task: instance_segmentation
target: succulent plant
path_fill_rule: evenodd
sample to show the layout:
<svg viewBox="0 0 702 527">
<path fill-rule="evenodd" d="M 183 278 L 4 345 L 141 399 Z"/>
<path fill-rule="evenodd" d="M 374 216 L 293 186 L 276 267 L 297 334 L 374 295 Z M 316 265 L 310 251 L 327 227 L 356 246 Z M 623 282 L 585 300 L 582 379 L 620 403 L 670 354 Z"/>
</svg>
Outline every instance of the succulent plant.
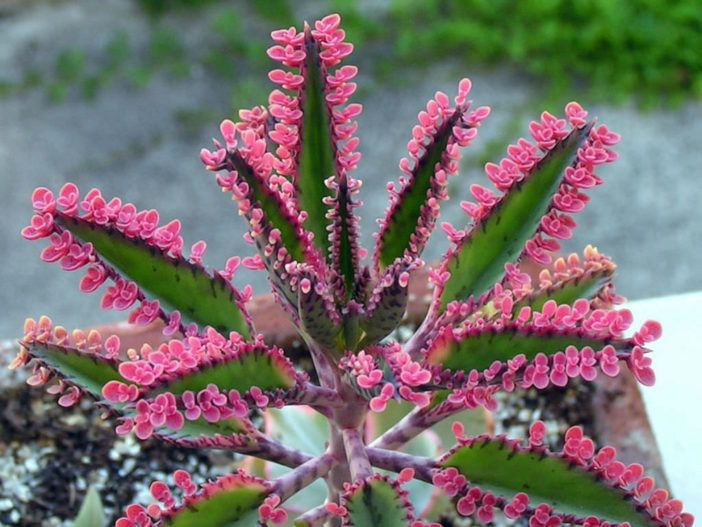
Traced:
<svg viewBox="0 0 702 527">
<path fill-rule="evenodd" d="M 636 464 L 623 465 L 609 446 L 597 450 L 578 426 L 568 429 L 561 452 L 543 446 L 544 422 L 534 421 L 525 440 L 467 434 L 460 421 L 452 423 L 455 444 L 439 457 L 403 451 L 402 447 L 439 423 L 471 408 L 495 409 L 495 391 L 566 385 L 570 379 L 618 375 L 622 363 L 646 386 L 654 382 L 646 345 L 660 336 L 660 325 L 648 320 L 629 337 L 623 334 L 633 321 L 612 288 L 613 262 L 590 246 L 582 256 L 552 257 L 575 225 L 572 218 L 589 200 L 583 191 L 601 183 L 594 168 L 614 160 L 618 135 L 592 120 L 576 102 L 567 104 L 564 119 L 545 112 L 528 126 L 533 141 L 522 139 L 507 148 L 507 158 L 484 169 L 497 191 L 472 184 L 473 202 L 460 203 L 467 216 L 465 228 L 441 224 L 451 245 L 437 266 L 428 266 L 433 287 L 427 316 L 404 343 L 392 337 L 407 308 L 409 278 L 424 264 L 419 258 L 448 196 L 447 179 L 458 171 L 460 149 L 471 143 L 490 108 L 470 106 L 470 80 L 460 80 L 454 100 L 439 91 L 420 114 L 400 166 L 399 184 L 388 183 L 389 200 L 368 265 L 358 239 L 359 180 L 351 176 L 360 158 L 355 120 L 362 106 L 347 102 L 355 88 L 356 67 L 339 63 L 353 51 L 333 14 L 300 31 L 293 28 L 273 32 L 269 56 L 283 65 L 268 75 L 281 88 L 271 91 L 268 106 L 239 112 L 239 122 L 222 121 L 222 140 L 199 155 L 222 189 L 230 193 L 247 225 L 245 239 L 256 247 L 256 256 L 230 258 L 220 271 L 201 265 L 205 242 L 196 242 L 185 257 L 178 219 L 159 226 L 159 213 L 103 197 L 96 188 L 83 195 L 69 182 L 57 194 L 40 187 L 33 194 L 34 217 L 22 233 L 26 239 L 49 238 L 40 258 L 70 270 L 86 267 L 79 289 L 90 292 L 107 283 L 100 305 L 106 309 L 130 310 L 128 322 L 139 325 L 161 323 L 165 341 L 123 351 L 117 336 L 54 327 L 48 317 L 27 321 L 14 367 L 33 363 L 32 385 L 57 379 L 48 389 L 67 407 L 87 393 L 117 419 L 116 432 L 198 448 L 229 449 L 244 456 L 239 471 L 197 485 L 185 469 L 174 472 L 173 485 L 157 480 L 149 488 L 157 503 L 129 505 L 116 527 L 271 525 L 438 526 L 407 491 L 417 479 L 432 496 L 447 495 L 458 514 L 489 523 L 498 511 L 508 518 L 527 517 L 531 526 L 620 524 L 690 526 L 694 520 Z M 253 290 L 232 285 L 238 265 L 266 271 L 276 299 L 296 329 L 312 364 L 307 371 L 257 332 L 247 307 Z M 315 427 L 327 439 L 319 453 L 275 439 L 275 431 Z M 327 489 L 312 495 L 316 502 L 293 518 L 289 504 L 303 488 L 320 481 Z M 390 425 L 378 428 L 396 399 L 409 408 Z M 542 269 L 533 277 L 523 271 L 528 260 Z"/>
</svg>

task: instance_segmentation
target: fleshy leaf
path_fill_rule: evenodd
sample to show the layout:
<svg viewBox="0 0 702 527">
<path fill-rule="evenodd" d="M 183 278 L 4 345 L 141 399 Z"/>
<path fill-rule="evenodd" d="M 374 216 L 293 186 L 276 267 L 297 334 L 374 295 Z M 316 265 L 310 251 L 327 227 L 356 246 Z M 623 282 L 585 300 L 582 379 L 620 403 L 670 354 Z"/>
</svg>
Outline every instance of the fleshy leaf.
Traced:
<svg viewBox="0 0 702 527">
<path fill-rule="evenodd" d="M 205 525 L 209 527 L 249 527 L 257 524 L 259 517 L 258 509 L 270 491 L 263 481 L 256 478 L 246 477 L 239 474 L 232 474 L 219 478 L 216 482 L 204 484 L 202 493 L 189 499 L 177 509 L 164 515 L 161 525 L 165 527 L 190 527 L 194 525 Z"/>
<path fill-rule="evenodd" d="M 581 298 L 590 299 L 604 286 L 611 280 L 613 273 L 613 269 L 603 269 L 559 282 L 551 286 L 540 289 L 525 298 L 514 304 L 512 312 L 515 317 L 522 307 L 529 306 L 532 311 L 540 311 L 545 303 L 550 300 L 554 301 L 559 305 L 566 304 L 571 305 L 576 300 Z"/>
<path fill-rule="evenodd" d="M 354 486 L 346 495 L 343 503 L 347 510 L 350 525 L 357 527 L 377 526 L 392 527 L 406 527 L 411 509 L 409 504 L 398 486 L 379 476 L 375 476 L 363 482 Z"/>
<path fill-rule="evenodd" d="M 353 294 L 358 272 L 359 260 L 360 253 L 357 240 L 358 236 L 358 219 L 353 212 L 353 208 L 360 203 L 353 200 L 352 196 L 357 193 L 360 186 L 360 181 L 349 177 L 344 172 L 337 182 L 330 183 L 335 192 L 334 205 L 328 214 L 332 218 L 333 222 L 330 238 L 331 244 L 331 259 L 332 267 L 343 281 L 343 287 L 339 287 L 339 297 L 348 300 Z"/>
<path fill-rule="evenodd" d="M 558 513 L 575 515 L 581 517 L 592 515 L 611 522 L 628 522 L 633 526 L 650 526 L 655 524 L 642 512 L 638 512 L 635 503 L 625 499 L 625 492 L 615 488 L 600 480 L 597 474 L 573 463 L 564 457 L 541 451 L 533 451 L 509 444 L 502 438 L 480 438 L 453 449 L 441 462 L 442 468 L 455 467 L 469 481 L 471 486 L 478 486 L 482 490 L 510 499 L 517 493 L 528 491 L 530 505 L 546 503 Z"/>
<path fill-rule="evenodd" d="M 387 335 L 397 327 L 405 313 L 409 291 L 409 279 L 411 271 L 418 267 L 419 260 L 413 260 L 405 257 L 394 262 L 383 271 L 377 283 L 371 292 L 366 308 L 366 315 L 361 321 L 361 327 L 365 333 L 361 346 L 365 347 L 374 344 Z"/>
<path fill-rule="evenodd" d="M 34 340 L 25 340 L 20 343 L 26 350 L 29 355 L 70 382 L 85 390 L 97 399 L 102 399 L 101 392 L 104 385 L 110 381 L 119 381 L 126 384 L 130 384 L 118 371 L 119 362 L 117 360 L 104 358 L 93 353 L 82 351 L 70 346 L 49 342 L 42 342 Z"/>
<path fill-rule="evenodd" d="M 305 33 L 305 59 L 303 72 L 304 80 L 304 89 L 301 102 L 302 118 L 300 133 L 300 146 L 296 184 L 300 209 L 309 212 L 304 226 L 314 233 L 314 243 L 327 257 L 329 250 L 327 226 L 332 223 L 326 218 L 328 207 L 322 200 L 333 195 L 324 183 L 326 179 L 336 174 L 335 153 L 330 130 L 330 116 L 326 105 L 322 66 L 319 56 L 319 43 L 312 36 L 308 27 Z"/>
<path fill-rule="evenodd" d="M 444 284 L 440 299 L 442 307 L 454 300 L 463 300 L 472 295 L 476 297 L 488 290 L 504 273 L 504 264 L 513 261 L 519 254 L 527 240 L 536 232 L 540 220 L 547 211 L 552 198 L 563 177 L 564 171 L 575 159 L 577 150 L 584 142 L 592 127 L 592 123 L 574 130 L 546 154 L 531 170 L 524 180 L 514 185 L 490 211 L 484 219 L 474 226 L 467 236 L 454 251 L 450 252 L 443 268 L 451 274 Z"/>
<path fill-rule="evenodd" d="M 86 494 L 78 515 L 73 523 L 73 527 L 103 527 L 105 520 L 103 507 L 100 496 L 95 487 L 90 486 Z"/>
<path fill-rule="evenodd" d="M 314 275 L 302 278 L 298 290 L 298 314 L 302 327 L 308 335 L 325 348 L 330 350 L 337 348 L 337 337 L 343 328 L 341 318 L 336 310 L 333 299 L 324 282 L 316 281 Z"/>
<path fill-rule="evenodd" d="M 577 330 L 563 330 L 559 331 L 508 326 L 499 331 L 489 328 L 471 330 L 461 337 L 455 337 L 451 331 L 446 331 L 431 344 L 425 356 L 426 362 L 430 365 L 440 365 L 448 370 L 469 372 L 474 369 L 480 371 L 490 367 L 494 361 L 506 362 L 512 359 L 518 354 L 523 354 L 528 362 L 533 360 L 539 352 L 548 355 L 565 350 L 569 346 L 574 346 L 579 350 L 586 346 L 599 350 L 609 343 L 620 348 L 630 346 L 626 341 L 617 342 L 609 338 L 597 338 Z"/>
<path fill-rule="evenodd" d="M 209 422 L 201 417 L 194 421 L 185 420 L 183 426 L 178 430 L 162 427 L 155 430 L 154 435 L 165 441 L 182 446 L 204 448 L 232 448 L 236 450 L 253 448 L 256 444 L 252 434 L 254 430 L 249 420 L 233 417 L 219 420 L 215 422 Z"/>
<path fill-rule="evenodd" d="M 418 257 L 421 250 L 410 250 L 410 246 L 422 214 L 422 210 L 426 205 L 430 195 L 435 201 L 440 191 L 445 187 L 445 182 L 439 183 L 436 176 L 436 165 L 441 165 L 443 157 L 452 134 L 452 129 L 460 116 L 458 111 L 444 121 L 435 135 L 432 143 L 427 148 L 425 153 L 417 162 L 412 173 L 412 179 L 404 188 L 395 205 L 391 210 L 379 235 L 375 255 L 378 270 L 383 269 L 405 254 L 405 250 L 409 250 L 413 255 Z"/>
<path fill-rule="evenodd" d="M 300 234 L 301 230 L 296 218 L 291 215 L 278 193 L 270 188 L 242 156 L 239 152 L 228 152 L 227 161 L 227 169 L 236 170 L 238 176 L 248 185 L 248 192 L 246 197 L 255 208 L 260 208 L 265 217 L 255 221 L 264 224 L 269 221 L 273 229 L 277 229 L 280 234 L 279 238 L 294 261 L 304 262 L 306 258 L 305 253 L 305 246 Z M 264 251 L 264 247 L 258 247 L 260 252 Z"/>
<path fill-rule="evenodd" d="M 226 280 L 219 275 L 211 276 L 202 266 L 194 264 L 181 257 L 170 256 L 137 238 L 129 238 L 118 230 L 111 228 L 103 228 L 93 223 L 77 218 L 57 215 L 55 221 L 81 239 L 91 243 L 101 256 L 144 289 L 180 311 L 182 315 L 204 325 L 209 325 L 224 333 L 235 331 L 246 337 L 249 333 L 245 317 L 237 304 L 236 292 Z"/>
<path fill-rule="evenodd" d="M 216 385 L 220 391 L 235 389 L 242 394 L 255 385 L 263 391 L 292 388 L 295 384 L 297 377 L 292 365 L 276 347 L 271 350 L 260 345 L 251 346 L 241 350 L 233 356 L 214 361 L 209 365 L 203 365 L 197 370 L 164 381 L 153 390 L 152 394 L 159 393 L 166 391 L 176 394 L 181 394 L 188 389 L 196 393 L 206 388 L 210 384 Z"/>
</svg>

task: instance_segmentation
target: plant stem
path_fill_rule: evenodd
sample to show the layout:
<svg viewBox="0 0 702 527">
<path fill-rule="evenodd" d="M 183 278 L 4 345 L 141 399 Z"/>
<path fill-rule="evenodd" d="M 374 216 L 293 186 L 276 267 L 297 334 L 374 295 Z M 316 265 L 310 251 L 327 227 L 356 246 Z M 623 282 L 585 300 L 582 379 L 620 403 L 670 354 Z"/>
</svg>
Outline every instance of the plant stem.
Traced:
<svg viewBox="0 0 702 527">
<path fill-rule="evenodd" d="M 338 408 L 345 404 L 336 391 L 328 388 L 324 388 L 310 383 L 305 383 L 303 386 L 301 391 L 294 401 L 290 401 L 290 404 L 297 404 L 308 405 L 314 407 L 326 406 L 324 407 Z"/>
<path fill-rule="evenodd" d="M 307 527 L 321 527 L 324 523 L 331 515 L 325 508 L 323 504 L 310 510 L 295 519 L 295 524 L 304 525 Z"/>
<path fill-rule="evenodd" d="M 303 339 L 307 345 L 315 370 L 316 371 L 322 387 L 332 389 L 335 385 L 335 374 L 327 358 L 317 345 L 316 345 L 312 339 L 308 338 L 303 335 Z"/>
<path fill-rule="evenodd" d="M 412 468 L 415 472 L 415 478 L 431 483 L 432 481 L 432 471 L 439 467 L 431 458 L 417 456 L 389 450 L 367 447 L 365 450 L 371 464 L 376 467 L 392 471 L 398 473 L 405 468 Z"/>
<path fill-rule="evenodd" d="M 425 430 L 434 423 L 428 420 L 422 409 L 416 408 L 408 414 L 379 437 L 370 443 L 369 447 L 393 450 L 398 448 Z"/>
<path fill-rule="evenodd" d="M 256 434 L 256 447 L 250 451 L 244 453 L 269 461 L 293 468 L 297 468 L 313 459 L 312 456 L 299 450 L 290 448 L 277 441 L 262 434 Z"/>
<path fill-rule="evenodd" d="M 372 469 L 366 451 L 363 439 L 358 429 L 343 429 L 342 434 L 346 455 L 353 482 L 359 479 L 366 479 L 372 475 Z"/>
<path fill-rule="evenodd" d="M 446 401 L 433 408 L 429 414 L 424 409 L 416 408 L 409 413 L 379 437 L 370 443 L 369 447 L 394 450 L 400 447 L 427 429 L 441 421 L 465 409 L 462 404 L 453 404 Z"/>
<path fill-rule="evenodd" d="M 335 458 L 332 454 L 327 452 L 317 457 L 311 459 L 291 471 L 276 479 L 274 492 L 279 496 L 283 502 L 319 478 L 327 474 L 335 462 Z"/>
</svg>

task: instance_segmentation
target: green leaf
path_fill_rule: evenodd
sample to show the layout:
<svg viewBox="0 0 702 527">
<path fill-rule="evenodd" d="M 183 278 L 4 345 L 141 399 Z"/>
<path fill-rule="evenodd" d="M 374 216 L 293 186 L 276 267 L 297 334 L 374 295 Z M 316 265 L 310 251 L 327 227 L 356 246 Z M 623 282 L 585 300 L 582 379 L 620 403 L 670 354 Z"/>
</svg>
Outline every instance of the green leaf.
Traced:
<svg viewBox="0 0 702 527">
<path fill-rule="evenodd" d="M 145 290 L 179 311 L 183 316 L 203 325 L 210 325 L 222 333 L 235 331 L 246 337 L 250 334 L 244 316 L 235 300 L 235 291 L 225 279 L 218 275 L 210 276 L 204 268 L 189 262 L 181 257 L 172 257 L 136 238 L 129 238 L 118 230 L 111 228 L 101 228 L 92 223 L 79 219 L 57 214 L 56 221 L 83 241 L 90 242 L 102 257 Z"/>
<path fill-rule="evenodd" d="M 609 339 L 584 336 L 575 330 L 550 331 L 548 332 L 512 326 L 508 326 L 498 331 L 491 329 L 483 329 L 472 331 L 458 340 L 454 336 L 447 333 L 437 338 L 430 347 L 425 357 L 427 364 L 433 365 L 440 364 L 449 370 L 469 372 L 474 369 L 481 371 L 487 368 L 496 360 L 505 362 L 513 358 L 518 354 L 525 354 L 527 361 L 532 361 L 539 352 L 548 355 L 564 350 L 571 344 L 579 350 L 588 345 L 597 351 L 609 343 L 619 348 L 623 344 Z"/>
<path fill-rule="evenodd" d="M 118 368 L 119 362 L 115 360 L 110 360 L 69 347 L 55 344 L 34 341 L 21 343 L 29 354 L 67 380 L 75 384 L 112 408 L 119 414 L 134 417 L 134 409 L 124 409 L 124 404 L 106 401 L 102 397 L 102 388 L 107 382 L 115 380 L 128 384 L 132 384 L 119 374 Z M 211 423 L 201 418 L 195 421 L 186 420 L 182 428 L 176 431 L 165 427 L 158 428 L 155 433 L 165 440 L 182 444 L 198 443 L 202 436 L 213 438 L 218 434 L 229 436 L 236 434 L 250 434 L 251 424 L 242 419 L 232 418 Z M 242 376 L 251 375 L 252 366 Z"/>
<path fill-rule="evenodd" d="M 358 527 L 380 526 L 387 527 L 407 527 L 407 510 L 409 506 L 398 493 L 398 489 L 389 482 L 382 479 L 371 479 L 366 481 L 346 498 L 345 503 L 351 525 Z"/>
<path fill-rule="evenodd" d="M 238 174 L 247 184 L 249 188 L 249 199 L 252 205 L 260 208 L 265 216 L 261 223 L 271 222 L 272 228 L 280 230 L 280 238 L 293 260 L 300 262 L 304 262 L 306 258 L 303 243 L 298 233 L 297 218 L 290 215 L 280 197 L 272 190 L 256 175 L 251 167 L 241 156 L 238 152 L 229 152 L 228 161 Z M 259 252 L 263 252 L 264 247 L 258 246 Z M 263 255 L 264 261 L 268 258 Z"/>
<path fill-rule="evenodd" d="M 97 491 L 93 486 L 90 486 L 86 494 L 78 515 L 73 523 L 73 527 L 103 527 L 105 520 L 103 508 L 99 493 Z"/>
<path fill-rule="evenodd" d="M 183 446 L 206 448 L 221 448 L 218 441 L 211 443 L 218 436 L 224 436 L 234 440 L 238 446 L 245 444 L 256 445 L 255 439 L 252 435 L 253 429 L 249 420 L 233 417 L 212 423 L 201 417 L 194 421 L 184 420 L 184 424 L 179 430 L 163 427 L 156 429 L 155 433 L 160 439 Z"/>
<path fill-rule="evenodd" d="M 338 231 L 334 243 L 334 249 L 338 256 L 332 259 L 332 264 L 343 280 L 347 300 L 351 298 L 354 289 L 358 268 L 358 247 L 355 246 L 358 235 L 357 225 L 358 221 L 354 216 L 352 209 L 353 205 L 348 185 L 348 179 L 343 173 L 338 183 L 338 188 L 336 192 L 336 205 L 333 211 L 334 219 L 334 229 Z"/>
<path fill-rule="evenodd" d="M 372 303 L 367 306 L 367 315 L 360 320 L 361 328 L 364 332 L 364 336 L 359 346 L 365 347 L 376 343 L 395 329 L 400 323 L 406 311 L 409 288 L 406 282 L 403 286 L 400 282 L 400 274 L 408 269 L 408 266 L 399 261 L 386 269 L 371 293 Z M 392 281 L 386 285 L 383 280 L 388 273 Z"/>
<path fill-rule="evenodd" d="M 489 289 L 504 274 L 504 264 L 513 261 L 520 253 L 527 240 L 535 233 L 541 218 L 547 211 L 550 202 L 561 181 L 565 168 L 573 162 L 577 152 L 592 127 L 591 123 L 583 127 L 576 129 L 548 152 L 534 167 L 524 180 L 514 186 L 493 208 L 487 217 L 473 227 L 468 236 L 450 257 L 445 270 L 450 271 L 450 277 L 444 285 L 441 297 L 442 310 L 452 300 L 464 300 L 471 295 L 478 296 Z"/>
<path fill-rule="evenodd" d="M 162 523 L 163 527 L 188 527 L 199 525 L 210 527 L 250 527 L 257 524 L 259 519 L 258 508 L 263 502 L 269 491 L 262 481 L 244 477 L 238 474 L 232 474 L 224 478 L 220 478 L 217 483 L 207 484 L 205 496 L 181 508 L 173 514 L 163 518 Z"/>
<path fill-rule="evenodd" d="M 31 356 L 70 381 L 82 388 L 98 399 L 102 399 L 101 390 L 107 382 L 115 380 L 128 384 L 132 384 L 121 376 L 118 370 L 119 361 L 109 360 L 91 353 L 80 351 L 72 347 L 59 345 L 51 342 L 46 343 L 35 341 L 23 341 L 21 344 Z"/>
<path fill-rule="evenodd" d="M 429 193 L 434 196 L 432 186 L 437 184 L 435 180 L 435 165 L 439 163 L 446 148 L 458 115 L 454 113 L 443 125 L 437 133 L 432 144 L 428 146 L 425 153 L 419 160 L 413 171 L 412 179 L 402 192 L 397 203 L 391 210 L 390 214 L 386 219 L 385 227 L 380 232 L 375 256 L 377 260 L 378 270 L 382 270 L 404 255 L 404 251 L 409 249 L 411 236 L 415 233 L 421 214 L 421 208 L 427 202 Z M 419 247 L 415 256 L 419 256 L 423 247 Z"/>
<path fill-rule="evenodd" d="M 297 301 L 298 313 L 302 327 L 309 336 L 315 341 L 328 350 L 337 349 L 337 337 L 343 328 L 340 322 L 340 316 L 334 312 L 330 313 L 327 304 L 329 298 L 319 294 L 313 285 L 308 292 L 304 292 L 300 286 L 297 292 L 298 297 Z M 311 276 L 312 281 L 317 277 Z M 331 296 L 327 291 L 323 291 L 328 295 Z"/>
<path fill-rule="evenodd" d="M 532 313 L 536 311 L 540 311 L 545 303 L 549 300 L 554 300 L 558 305 L 565 304 L 571 305 L 574 301 L 580 298 L 590 299 L 611 279 L 614 273 L 614 269 L 607 269 L 588 273 L 581 276 L 557 283 L 550 287 L 538 291 L 518 302 L 514 304 L 512 312 L 515 317 L 521 308 L 527 306 L 531 307 Z"/>
<path fill-rule="evenodd" d="M 597 476 L 559 456 L 543 454 L 538 452 L 516 450 L 499 439 L 488 438 L 458 447 L 440 463 L 443 468 L 455 467 L 467 478 L 471 485 L 479 486 L 483 491 L 490 491 L 509 500 L 518 492 L 527 492 L 532 504 L 546 503 L 559 513 L 580 516 L 594 515 L 610 522 L 630 522 L 632 526 L 650 526 L 655 523 L 647 519 L 646 514 L 637 512 L 635 506 L 623 493 L 598 480 Z"/>
<path fill-rule="evenodd" d="M 196 393 L 206 388 L 210 384 L 214 384 L 222 391 L 235 389 L 242 394 L 253 386 L 257 386 L 264 391 L 292 388 L 295 384 L 297 376 L 290 362 L 285 358 L 263 347 L 243 348 L 238 355 L 204 366 L 197 370 L 165 382 L 155 387 L 149 395 L 165 392 L 169 392 L 179 395 L 189 389 Z"/>
<path fill-rule="evenodd" d="M 330 131 L 330 116 L 327 110 L 322 69 L 317 43 L 306 29 L 305 42 L 306 59 L 304 65 L 304 95 L 301 102 L 301 107 L 303 114 L 300 134 L 301 148 L 298 159 L 298 172 L 296 184 L 300 209 L 309 213 L 304 226 L 314 234 L 314 241 L 317 247 L 322 250 L 325 257 L 329 256 L 329 248 L 327 227 L 331 222 L 325 217 L 329 207 L 323 203 L 323 198 L 333 195 L 324 183 L 324 179 L 336 175 L 335 154 Z"/>
</svg>

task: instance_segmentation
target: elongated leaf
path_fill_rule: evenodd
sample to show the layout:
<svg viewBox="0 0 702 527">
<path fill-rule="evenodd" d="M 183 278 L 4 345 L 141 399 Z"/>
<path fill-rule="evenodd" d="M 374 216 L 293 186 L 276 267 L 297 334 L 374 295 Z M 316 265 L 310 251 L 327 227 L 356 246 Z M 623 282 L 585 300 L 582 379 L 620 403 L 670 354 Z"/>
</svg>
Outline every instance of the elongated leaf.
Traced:
<svg viewBox="0 0 702 527">
<path fill-rule="evenodd" d="M 119 362 L 115 360 L 109 360 L 91 353 L 81 351 L 69 346 L 65 346 L 50 342 L 24 341 L 20 344 L 25 347 L 30 356 L 36 359 L 69 381 L 77 385 L 98 399 L 102 398 L 101 391 L 105 383 L 115 380 L 128 384 L 131 384 L 121 376 L 118 370 Z"/>
<path fill-rule="evenodd" d="M 262 222 L 270 222 L 272 228 L 280 230 L 280 238 L 293 260 L 300 262 L 305 261 L 305 252 L 304 243 L 300 237 L 300 231 L 297 218 L 288 213 L 286 206 L 277 193 L 272 190 L 253 170 L 246 162 L 237 151 L 228 153 L 227 163 L 230 170 L 236 170 L 239 176 L 247 183 L 249 192 L 247 197 L 253 206 L 258 207 L 262 210 L 265 216 Z M 265 247 L 259 246 L 259 252 L 263 251 Z"/>
<path fill-rule="evenodd" d="M 38 360 L 45 366 L 56 372 L 59 376 L 76 385 L 97 399 L 109 405 L 117 414 L 134 418 L 134 409 L 125 408 L 123 403 L 109 402 L 102 398 L 102 388 L 108 381 L 117 381 L 130 384 L 118 371 L 119 361 L 109 360 L 91 353 L 81 351 L 74 348 L 49 342 L 23 341 L 23 345 L 30 356 Z M 157 429 L 154 434 L 165 440 L 182 444 L 196 444 L 207 447 L 208 439 L 213 439 L 218 435 L 230 436 L 243 434 L 240 441 L 253 430 L 249 421 L 242 419 L 232 418 L 212 423 L 200 418 L 195 421 L 185 420 L 183 427 L 178 431 L 163 427 Z M 240 374 L 243 379 L 252 375 L 252 371 L 261 366 L 261 362 L 257 364 L 250 364 L 248 370 Z"/>
<path fill-rule="evenodd" d="M 554 508 L 555 512 L 580 516 L 593 515 L 610 522 L 629 522 L 633 526 L 650 526 L 655 524 L 645 514 L 636 510 L 635 504 L 625 498 L 624 493 L 599 480 L 595 474 L 571 463 L 565 458 L 529 451 L 522 451 L 497 439 L 486 439 L 460 446 L 440 462 L 443 467 L 455 467 L 466 477 L 470 484 L 508 499 L 520 492 L 528 493 L 531 505 L 545 503 Z"/>
<path fill-rule="evenodd" d="M 353 212 L 353 207 L 358 204 L 351 199 L 352 194 L 357 191 L 349 188 L 350 182 L 356 189 L 360 186 L 357 180 L 349 180 L 344 172 L 335 185 L 335 203 L 332 211 L 334 235 L 332 239 L 333 243 L 331 249 L 331 261 L 333 268 L 343 279 L 344 291 L 342 296 L 348 300 L 353 294 L 359 266 L 359 248 L 357 243 L 358 235 L 358 219 Z"/>
<path fill-rule="evenodd" d="M 203 495 L 184 506 L 164 517 L 162 521 L 162 526 L 175 527 L 188 527 L 199 525 L 210 527 L 250 527 L 256 525 L 259 519 L 258 508 L 263 502 L 269 490 L 263 482 L 250 477 L 244 477 L 238 474 L 233 474 L 220 479 L 215 483 L 209 483 L 202 486 L 206 489 Z"/>
<path fill-rule="evenodd" d="M 404 251 L 410 249 L 410 241 L 416 230 L 422 215 L 422 207 L 426 205 L 429 196 L 436 198 L 434 187 L 438 186 L 435 175 L 436 164 L 440 163 L 452 133 L 452 129 L 458 117 L 456 112 L 451 118 L 447 119 L 435 136 L 432 144 L 428 146 L 425 153 L 419 160 L 414 168 L 411 181 L 402 191 L 396 204 L 391 210 L 379 235 L 375 257 L 380 271 L 404 255 Z M 414 255 L 418 257 L 424 244 Z"/>
<path fill-rule="evenodd" d="M 571 344 L 580 350 L 587 345 L 598 351 L 609 343 L 619 348 L 627 345 L 625 341 L 618 342 L 611 339 L 589 337 L 575 330 L 550 331 L 529 329 L 512 326 L 508 326 L 499 331 L 491 329 L 480 329 L 471 332 L 459 339 L 447 333 L 436 339 L 430 347 L 426 355 L 426 362 L 431 365 L 440 364 L 449 370 L 470 372 L 473 368 L 481 371 L 487 368 L 496 360 L 505 362 L 513 358 L 518 354 L 524 354 L 529 362 L 539 353 L 550 355 L 559 351 L 563 351 Z"/>
<path fill-rule="evenodd" d="M 345 505 L 351 525 L 358 527 L 378 526 L 391 527 L 404 527 L 408 526 L 407 513 L 409 505 L 398 493 L 398 488 L 382 478 L 374 478 L 366 481 L 354 490 L 345 500 Z"/>
<path fill-rule="evenodd" d="M 235 356 L 215 362 L 208 366 L 165 382 L 156 387 L 148 395 L 152 395 L 166 391 L 179 395 L 189 389 L 196 393 L 206 388 L 210 384 L 214 384 L 221 390 L 228 390 L 236 389 L 242 394 L 253 386 L 257 386 L 263 390 L 288 389 L 294 386 L 297 377 L 292 365 L 285 357 L 262 347 L 254 347 L 243 350 Z"/>
<path fill-rule="evenodd" d="M 610 280 L 613 274 L 613 270 L 608 269 L 595 272 L 587 273 L 582 276 L 564 281 L 534 293 L 521 301 L 514 304 L 512 312 L 515 316 L 523 306 L 530 306 L 533 312 L 539 312 L 548 300 L 554 300 L 558 305 L 565 304 L 571 305 L 574 301 L 580 298 L 590 299 L 594 295 Z"/>
<path fill-rule="evenodd" d="M 155 435 L 165 441 L 183 446 L 205 448 L 222 448 L 229 447 L 240 451 L 256 444 L 252 436 L 253 428 L 249 420 L 233 417 L 212 423 L 201 417 L 194 421 L 185 420 L 183 426 L 178 430 L 162 427 L 155 430 Z"/>
<path fill-rule="evenodd" d="M 314 340 L 328 350 L 336 349 L 338 345 L 337 337 L 342 329 L 342 321 L 340 316 L 335 310 L 331 294 L 325 288 L 320 292 L 313 285 L 308 291 L 298 288 L 298 315 L 303 328 Z"/>
<path fill-rule="evenodd" d="M 179 310 L 183 316 L 204 325 L 209 325 L 226 334 L 230 331 L 235 331 L 246 337 L 249 333 L 244 315 L 236 304 L 235 291 L 225 279 L 218 275 L 212 276 L 201 266 L 193 264 L 181 257 L 172 257 L 136 238 L 129 238 L 114 228 L 100 228 L 93 224 L 80 219 L 57 215 L 56 221 L 83 241 L 90 242 L 102 257 L 141 287 L 169 305 Z"/>
<path fill-rule="evenodd" d="M 86 494 L 78 515 L 73 523 L 73 527 L 103 527 L 105 523 L 104 511 L 100 496 L 96 489 L 92 486 L 90 486 Z"/>
<path fill-rule="evenodd" d="M 377 283 L 371 292 L 366 308 L 367 314 L 361 321 L 361 327 L 365 333 L 361 346 L 366 346 L 374 344 L 387 335 L 399 325 L 406 310 L 409 291 L 408 282 L 408 273 L 416 267 L 416 263 L 408 263 L 402 260 L 398 260 L 384 270 Z"/>
<path fill-rule="evenodd" d="M 535 233 L 541 218 L 547 211 L 550 202 L 561 181 L 565 168 L 573 162 L 578 148 L 583 144 L 592 124 L 573 131 L 542 158 L 523 181 L 514 186 L 494 207 L 484 220 L 475 225 L 467 237 L 450 257 L 446 267 L 451 276 L 445 284 L 441 296 L 442 307 L 454 300 L 463 300 L 472 295 L 478 296 L 489 289 L 504 272 L 504 264 L 514 260 L 519 254 L 527 240 Z"/>
<path fill-rule="evenodd" d="M 300 132 L 301 144 L 298 160 L 297 190 L 300 209 L 309 212 L 305 224 L 306 228 L 314 233 L 314 240 L 317 248 L 322 249 L 325 258 L 329 253 L 329 248 L 327 227 L 331 221 L 325 216 L 329 207 L 322 202 L 324 198 L 333 194 L 324 184 L 325 179 L 336 174 L 335 161 L 335 154 L 330 131 L 330 117 L 325 100 L 325 95 L 321 61 L 320 62 L 318 44 L 312 37 L 310 31 L 306 29 L 305 39 L 304 88 L 301 104 L 303 114 Z"/>
</svg>

